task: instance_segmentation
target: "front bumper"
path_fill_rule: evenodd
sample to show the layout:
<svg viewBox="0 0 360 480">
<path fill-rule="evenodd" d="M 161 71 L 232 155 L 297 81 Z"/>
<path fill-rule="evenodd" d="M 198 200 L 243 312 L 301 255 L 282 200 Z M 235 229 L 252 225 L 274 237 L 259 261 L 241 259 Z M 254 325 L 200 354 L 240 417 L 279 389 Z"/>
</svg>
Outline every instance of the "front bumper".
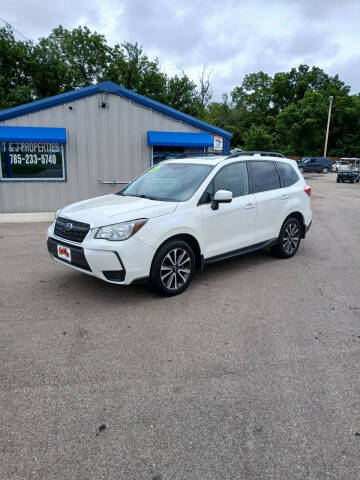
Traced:
<svg viewBox="0 0 360 480">
<path fill-rule="evenodd" d="M 125 241 L 113 242 L 94 238 L 91 230 L 81 244 L 69 241 L 56 236 L 53 225 L 49 227 L 47 238 L 47 247 L 51 258 L 70 267 L 108 282 L 127 285 L 133 283 L 137 283 L 149 277 L 152 260 L 155 253 L 154 248 L 139 240 L 134 236 Z M 57 245 L 65 246 L 71 249 L 71 263 L 58 257 L 57 254 Z"/>
</svg>

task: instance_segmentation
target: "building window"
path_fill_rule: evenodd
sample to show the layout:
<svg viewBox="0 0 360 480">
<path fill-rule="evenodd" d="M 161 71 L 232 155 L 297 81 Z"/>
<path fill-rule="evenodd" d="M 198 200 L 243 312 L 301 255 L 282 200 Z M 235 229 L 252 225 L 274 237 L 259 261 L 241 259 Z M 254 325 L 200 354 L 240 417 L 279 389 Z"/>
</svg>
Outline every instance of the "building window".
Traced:
<svg viewBox="0 0 360 480">
<path fill-rule="evenodd" d="M 1 166 L 0 175 L 0 181 L 66 181 L 65 168 L 65 145 L 61 143 L 49 142 L 1 142 L 0 147 Z"/>
<path fill-rule="evenodd" d="M 196 155 L 204 153 L 205 149 L 204 147 L 187 147 L 181 146 L 183 147 L 171 146 L 153 146 L 153 163 L 154 165 L 164 160 L 169 159 L 177 158 L 185 154 L 192 154 Z"/>
</svg>

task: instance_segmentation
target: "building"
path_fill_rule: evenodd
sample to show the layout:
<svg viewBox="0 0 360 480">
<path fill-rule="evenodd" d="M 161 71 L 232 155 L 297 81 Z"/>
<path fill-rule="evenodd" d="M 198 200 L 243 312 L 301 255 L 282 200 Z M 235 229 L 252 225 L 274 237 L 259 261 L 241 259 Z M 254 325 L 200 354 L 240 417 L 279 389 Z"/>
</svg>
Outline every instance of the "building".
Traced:
<svg viewBox="0 0 360 480">
<path fill-rule="evenodd" d="M 130 91 L 111 82 L 102 83 L 6 110 L 0 112 L 0 152 L 1 158 L 0 181 L 0 213 L 52 212 L 69 203 L 119 190 L 121 186 L 151 166 L 167 157 L 190 151 L 199 152 L 203 150 L 229 152 L 232 134 L 160 103 Z"/>
</svg>

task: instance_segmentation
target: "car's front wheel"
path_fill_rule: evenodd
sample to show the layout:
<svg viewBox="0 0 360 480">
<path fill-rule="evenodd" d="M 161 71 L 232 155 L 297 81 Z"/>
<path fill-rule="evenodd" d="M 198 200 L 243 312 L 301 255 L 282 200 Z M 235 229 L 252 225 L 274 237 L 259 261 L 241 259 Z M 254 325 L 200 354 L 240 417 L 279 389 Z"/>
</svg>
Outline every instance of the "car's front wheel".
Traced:
<svg viewBox="0 0 360 480">
<path fill-rule="evenodd" d="M 183 292 L 190 284 L 195 270 L 195 255 L 190 245 L 184 241 L 175 239 L 164 244 L 155 255 L 153 262 L 151 273 L 151 285 L 160 293 L 165 296 L 173 296 Z"/>
<path fill-rule="evenodd" d="M 304 172 L 304 168 L 303 167 L 299 167 L 299 170 L 302 174 Z"/>
<path fill-rule="evenodd" d="M 301 237 L 301 227 L 300 223 L 298 219 L 294 217 L 289 217 L 284 223 L 280 231 L 277 244 L 271 248 L 274 255 L 280 258 L 289 258 L 295 255 L 300 245 Z"/>
<path fill-rule="evenodd" d="M 325 174 L 327 174 L 329 170 L 328 167 L 323 167 L 322 169 L 322 173 Z"/>
</svg>

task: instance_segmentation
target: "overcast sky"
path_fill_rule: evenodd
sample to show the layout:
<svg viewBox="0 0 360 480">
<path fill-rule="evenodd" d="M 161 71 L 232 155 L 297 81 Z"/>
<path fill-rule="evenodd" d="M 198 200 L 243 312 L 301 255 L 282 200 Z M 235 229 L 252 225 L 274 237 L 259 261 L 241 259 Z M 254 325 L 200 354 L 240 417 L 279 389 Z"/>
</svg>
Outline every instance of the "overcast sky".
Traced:
<svg viewBox="0 0 360 480">
<path fill-rule="evenodd" d="M 138 41 L 151 57 L 158 57 L 164 71 L 170 74 L 177 73 L 181 67 L 197 82 L 203 64 L 208 65 L 211 72 L 214 97 L 218 100 L 223 92 L 230 92 L 235 86 L 240 84 L 245 74 L 262 70 L 270 74 L 280 71 L 286 71 L 303 63 L 320 66 L 329 74 L 338 73 L 341 79 L 351 86 L 353 93 L 360 92 L 360 0 L 255 0 L 249 1 L 237 0 L 147 0 L 51 0 L 0 0 L 0 16 L 29 38 L 35 40 L 50 33 L 51 29 L 60 24 L 70 29 L 80 24 L 104 34 L 110 44 L 118 43 L 125 39 Z"/>
</svg>

